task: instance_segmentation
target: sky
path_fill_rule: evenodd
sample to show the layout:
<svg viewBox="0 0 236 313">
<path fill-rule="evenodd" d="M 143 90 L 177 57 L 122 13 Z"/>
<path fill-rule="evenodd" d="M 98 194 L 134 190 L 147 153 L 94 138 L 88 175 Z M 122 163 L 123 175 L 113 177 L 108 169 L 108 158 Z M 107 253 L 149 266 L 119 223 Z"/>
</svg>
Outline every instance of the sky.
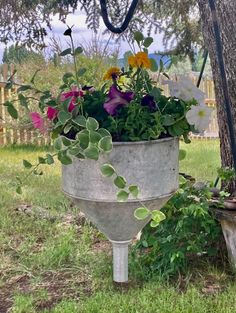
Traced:
<svg viewBox="0 0 236 313">
<path fill-rule="evenodd" d="M 67 18 L 66 23 L 70 26 L 74 25 L 73 29 L 74 39 L 77 44 L 83 44 L 87 42 L 91 39 L 93 35 L 93 31 L 88 29 L 85 22 L 86 18 L 86 14 L 77 9 L 74 14 L 70 14 Z M 52 19 L 52 32 L 48 32 L 49 36 L 46 40 L 46 44 L 49 40 L 50 36 L 54 35 L 58 39 L 59 39 L 64 49 L 67 47 L 65 35 L 64 37 L 63 34 L 67 27 L 64 23 L 59 20 L 59 15 L 55 15 Z M 119 46 L 119 56 L 122 57 L 125 51 L 130 50 L 130 48 L 127 42 L 121 42 L 118 46 L 112 38 L 109 42 L 109 45 L 115 47 Z M 154 38 L 154 47 L 152 52 L 164 49 L 163 48 L 162 41 L 162 36 L 158 34 L 153 36 Z M 103 36 L 102 33 L 106 28 L 102 20 L 101 19 L 100 27 L 98 31 L 99 36 L 104 43 L 106 43 L 110 36 L 109 34 Z M 2 61 L 2 56 L 5 46 L 4 44 L 0 43 L 0 64 Z"/>
</svg>

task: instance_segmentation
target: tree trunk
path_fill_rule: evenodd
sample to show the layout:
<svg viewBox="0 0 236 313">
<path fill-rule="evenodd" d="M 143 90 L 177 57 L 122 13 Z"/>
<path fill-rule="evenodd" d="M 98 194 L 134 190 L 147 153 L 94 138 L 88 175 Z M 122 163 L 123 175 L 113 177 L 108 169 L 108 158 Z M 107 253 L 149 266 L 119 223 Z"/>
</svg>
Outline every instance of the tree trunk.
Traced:
<svg viewBox="0 0 236 313">
<path fill-rule="evenodd" d="M 213 30 L 211 14 L 208 0 L 197 0 L 199 6 L 202 24 L 202 27 L 205 45 L 209 52 L 213 74 L 213 78 L 215 86 L 216 99 L 217 105 L 217 113 L 219 129 L 221 160 L 222 167 L 233 167 L 233 158 L 231 152 L 229 132 L 226 114 L 224 104 L 224 99 L 220 73 L 219 68 L 216 51 L 216 47 Z M 231 101 L 232 105 L 231 110 L 234 123 L 234 133 L 236 129 L 236 25 L 235 21 L 236 13 L 236 0 L 215 0 L 217 15 L 220 28 L 221 36 L 223 47 L 224 58 L 226 73 Z M 230 185 L 230 192 L 236 191 L 236 179 Z"/>
</svg>

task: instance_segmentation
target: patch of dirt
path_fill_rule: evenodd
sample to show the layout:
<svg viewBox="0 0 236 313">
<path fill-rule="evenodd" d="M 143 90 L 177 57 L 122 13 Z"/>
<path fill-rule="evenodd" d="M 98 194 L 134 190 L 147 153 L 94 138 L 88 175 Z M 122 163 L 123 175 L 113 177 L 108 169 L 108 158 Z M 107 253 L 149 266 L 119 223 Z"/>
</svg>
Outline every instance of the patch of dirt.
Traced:
<svg viewBox="0 0 236 313">
<path fill-rule="evenodd" d="M 17 275 L 12 277 L 6 281 L 4 286 L 0 288 L 0 313 L 9 313 L 11 308 L 13 304 L 13 296 L 17 293 L 28 295 L 30 294 L 34 297 L 35 301 L 34 305 L 37 312 L 40 312 L 46 309 L 51 309 L 59 302 L 64 298 L 73 298 L 74 301 L 79 300 L 82 295 L 90 296 L 92 292 L 92 284 L 91 277 L 85 272 L 81 273 L 81 272 L 74 273 L 76 272 L 72 271 L 48 272 L 44 273 L 40 282 L 36 284 L 32 283 L 31 278 L 27 275 Z M 36 295 L 42 290 L 47 292 L 47 296 L 43 297 Z"/>
<path fill-rule="evenodd" d="M 87 221 L 85 215 L 81 212 L 75 215 L 69 214 L 62 214 L 64 215 L 56 214 L 52 215 L 50 211 L 50 210 L 40 207 L 35 207 L 30 204 L 22 204 L 15 208 L 15 211 L 19 214 L 25 214 L 25 215 L 37 218 L 49 220 L 49 221 L 54 222 L 57 220 L 60 221 L 59 226 L 68 227 L 72 225 L 72 224 L 76 226 L 77 228 L 81 228 Z"/>
<path fill-rule="evenodd" d="M 25 275 L 18 275 L 14 276 L 7 280 L 4 286 L 0 288 L 0 313 L 7 313 L 9 312 L 13 302 L 12 297 L 14 293 L 29 293 L 31 290 L 30 282 L 30 278 L 29 276 L 24 274 Z"/>
<path fill-rule="evenodd" d="M 49 220 L 49 221 L 54 222 L 59 217 L 56 215 L 52 215 L 49 210 L 46 209 L 41 207 L 35 207 L 29 204 L 22 204 L 15 208 L 15 211 L 20 214 L 24 213 L 23 214 L 37 218 Z"/>
<path fill-rule="evenodd" d="M 96 239 L 93 243 L 92 248 L 94 252 L 99 252 L 97 253 L 103 252 L 107 253 L 109 255 L 113 254 L 112 253 L 112 247 L 111 243 L 107 240 L 102 240 Z"/>
<path fill-rule="evenodd" d="M 220 281 L 213 276 L 207 276 L 203 286 L 201 290 L 202 294 L 209 296 L 217 294 L 223 292 L 225 289 L 225 285 L 221 283 L 220 282 Z"/>
<path fill-rule="evenodd" d="M 64 298 L 73 298 L 74 301 L 79 300 L 82 294 L 85 295 L 90 296 L 92 292 L 92 283 L 90 277 L 85 273 L 84 275 L 80 273 L 77 275 L 71 272 L 48 272 L 43 275 L 42 283 L 37 284 L 37 289 L 42 289 L 48 291 L 48 297 L 45 299 L 41 299 L 35 302 L 35 307 L 39 312 L 46 309 L 50 309 L 53 307 Z"/>
</svg>

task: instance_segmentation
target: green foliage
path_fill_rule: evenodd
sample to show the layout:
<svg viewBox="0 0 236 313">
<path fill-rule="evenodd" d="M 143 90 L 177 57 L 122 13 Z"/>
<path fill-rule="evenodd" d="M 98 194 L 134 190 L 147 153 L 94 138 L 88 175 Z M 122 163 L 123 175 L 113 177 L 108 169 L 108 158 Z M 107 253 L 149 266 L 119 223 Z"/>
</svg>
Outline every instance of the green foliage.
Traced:
<svg viewBox="0 0 236 313">
<path fill-rule="evenodd" d="M 108 122 L 104 123 L 109 131 L 111 132 L 113 138 L 118 141 L 130 141 L 149 140 L 159 138 L 164 129 L 161 123 L 161 116 L 159 112 L 151 113 L 147 107 L 142 106 L 138 103 L 132 102 L 129 106 L 125 107 L 120 110 L 119 116 L 115 117 L 108 117 Z"/>
<path fill-rule="evenodd" d="M 127 183 L 125 178 L 122 176 L 117 176 L 114 180 L 114 182 L 115 186 L 116 186 L 121 189 L 125 188 L 126 187 L 126 183 Z"/>
<path fill-rule="evenodd" d="M 186 271 L 188 266 L 193 259 L 202 256 L 212 256 L 217 254 L 217 246 L 221 233 L 220 227 L 212 215 L 209 202 L 211 195 L 207 186 L 199 190 L 195 188 L 193 184 L 189 181 L 183 179 L 179 190 L 169 201 L 161 211 L 167 216 L 165 220 L 161 222 L 158 228 L 151 228 L 156 225 L 147 225 L 144 229 L 140 241 L 137 245 L 137 248 L 140 249 L 140 255 L 138 261 L 150 274 L 160 274 L 163 276 L 170 276 L 180 272 Z M 144 250 L 148 247 L 148 251 Z"/>
<path fill-rule="evenodd" d="M 136 209 L 134 215 L 137 219 L 141 220 L 145 219 L 150 215 L 150 211 L 145 207 L 140 207 Z"/>
<path fill-rule="evenodd" d="M 228 183 L 233 179 L 234 179 L 236 175 L 235 170 L 234 168 L 228 168 L 230 167 L 222 168 L 222 167 L 217 169 L 217 174 L 220 180 L 225 182 Z"/>
<path fill-rule="evenodd" d="M 131 195 L 135 198 L 137 198 L 139 194 L 139 190 L 138 186 L 134 185 L 130 185 L 128 188 L 129 191 Z"/>
<path fill-rule="evenodd" d="M 109 164 L 103 164 L 101 167 L 101 173 L 106 177 L 111 177 L 114 173 L 115 175 L 115 170 L 113 166 Z"/>
<path fill-rule="evenodd" d="M 129 193 L 124 190 L 121 190 L 117 192 L 117 201 L 121 202 L 125 202 L 127 201 L 129 197 Z"/>
<path fill-rule="evenodd" d="M 99 0 L 89 1 L 80 0 L 66 1 L 53 0 L 43 3 L 38 0 L 29 2 L 25 1 L 19 4 L 12 0 L 9 0 L 7 6 L 3 3 L 0 7 L 1 16 L 0 23 L 0 40 L 4 42 L 15 41 L 21 41 L 29 45 L 42 46 L 46 35 L 45 24 L 50 25 L 51 21 L 50 18 L 51 14 L 59 13 L 60 19 L 64 20 L 69 12 L 73 12 L 76 8 L 83 9 L 87 16 L 86 21 L 88 28 L 92 29 L 97 33 L 101 20 L 100 5 Z M 142 31 L 145 27 L 149 34 L 161 31 L 164 33 L 164 44 L 167 48 L 173 42 L 173 38 L 177 38 L 177 46 L 169 52 L 176 55 L 180 54 L 189 56 L 192 61 L 194 58 L 194 47 L 197 45 L 202 45 L 202 35 L 197 3 L 197 0 L 189 0 L 184 2 L 174 1 L 148 0 L 138 6 L 127 30 L 124 34 L 124 37 L 133 40 L 133 32 L 137 30 Z M 127 13 L 127 8 L 130 3 L 128 0 L 110 0 L 105 2 L 107 2 L 109 18 L 114 25 L 121 25 Z M 17 12 L 13 17 L 7 13 L 10 12 Z M 136 38 L 142 41 L 142 33 L 140 36 Z M 14 24 L 14 28 L 8 26 Z"/>
<path fill-rule="evenodd" d="M 21 46 L 12 45 L 7 48 L 7 47 L 4 49 L 2 61 L 3 63 L 12 64 L 21 64 L 27 60 L 27 59 L 32 58 L 37 59 L 41 59 L 42 61 L 43 57 L 42 54 L 35 52 L 26 48 L 27 47 Z"/>
</svg>

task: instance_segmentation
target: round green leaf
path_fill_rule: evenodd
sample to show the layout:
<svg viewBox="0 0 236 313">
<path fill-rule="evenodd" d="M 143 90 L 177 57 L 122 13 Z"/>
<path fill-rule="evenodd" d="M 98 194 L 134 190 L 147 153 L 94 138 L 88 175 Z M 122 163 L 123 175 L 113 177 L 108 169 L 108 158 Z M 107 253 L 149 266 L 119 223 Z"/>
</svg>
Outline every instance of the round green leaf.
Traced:
<svg viewBox="0 0 236 313">
<path fill-rule="evenodd" d="M 134 215 L 138 220 L 142 220 L 147 218 L 150 214 L 149 208 L 148 210 L 146 207 L 140 207 L 136 209 L 134 213 Z"/>
<path fill-rule="evenodd" d="M 75 155 L 75 156 L 81 152 L 81 148 L 79 147 L 73 147 L 69 149 L 70 156 L 71 155 Z"/>
<path fill-rule="evenodd" d="M 58 159 L 63 165 L 67 165 L 72 164 L 72 160 L 71 157 L 68 156 L 65 151 L 60 151 L 58 154 Z"/>
<path fill-rule="evenodd" d="M 164 213 L 158 210 L 154 210 L 151 212 L 152 218 L 155 222 L 159 223 L 165 219 L 166 219 L 166 217 Z"/>
<path fill-rule="evenodd" d="M 128 200 L 129 194 L 129 193 L 124 190 L 120 190 L 116 195 L 117 196 L 117 200 L 120 202 L 124 202 Z"/>
<path fill-rule="evenodd" d="M 83 52 L 83 48 L 79 46 L 79 47 L 76 48 L 74 52 L 75 55 L 80 54 Z"/>
<path fill-rule="evenodd" d="M 18 117 L 18 112 L 12 104 L 8 106 L 7 105 L 7 110 L 11 117 L 15 119 L 19 118 Z"/>
<path fill-rule="evenodd" d="M 153 42 L 153 38 L 152 37 L 149 37 L 145 38 L 145 39 L 143 43 L 143 44 L 147 49 Z"/>
<path fill-rule="evenodd" d="M 71 113 L 64 111 L 60 111 L 58 115 L 58 118 L 61 123 L 61 124 L 65 124 L 68 120 L 70 120 L 72 116 Z"/>
<path fill-rule="evenodd" d="M 84 149 L 86 149 L 88 147 L 89 143 L 89 135 L 87 131 L 85 132 L 86 131 L 82 131 L 78 133 L 76 137 L 78 140 L 79 138 L 79 143 L 81 148 Z"/>
<path fill-rule="evenodd" d="M 150 222 L 150 226 L 154 228 L 158 226 L 160 223 L 153 220 Z"/>
<path fill-rule="evenodd" d="M 68 48 L 64 50 L 58 55 L 62 56 L 65 56 L 69 54 L 71 54 L 71 48 Z"/>
<path fill-rule="evenodd" d="M 143 39 L 144 41 L 144 36 L 143 35 L 140 31 L 136 31 L 134 34 L 134 38 L 139 44 Z"/>
<path fill-rule="evenodd" d="M 129 188 L 128 188 L 131 194 L 134 198 L 137 198 L 139 193 L 139 190 L 138 186 L 134 185 L 130 185 Z"/>
<path fill-rule="evenodd" d="M 170 126 L 174 124 L 175 123 L 175 119 L 169 114 L 165 114 L 167 115 L 163 115 L 163 125 L 166 126 Z"/>
<path fill-rule="evenodd" d="M 91 143 L 98 143 L 102 137 L 101 136 L 98 132 L 93 131 L 89 131 L 89 139 Z"/>
<path fill-rule="evenodd" d="M 46 162 L 46 158 L 40 157 L 39 155 L 38 160 L 39 164 L 45 164 Z"/>
<path fill-rule="evenodd" d="M 102 136 L 100 137 L 105 137 L 110 136 L 111 138 L 111 134 L 110 133 L 107 129 L 101 128 L 100 129 L 99 128 L 97 132 Z"/>
<path fill-rule="evenodd" d="M 84 150 L 84 154 L 86 158 L 96 160 L 98 160 L 99 156 L 99 149 L 94 145 L 90 143 L 89 142 L 89 146 Z"/>
<path fill-rule="evenodd" d="M 118 188 L 122 189 L 125 188 L 126 184 L 126 181 L 124 177 L 122 176 L 118 176 L 114 179 L 114 183 Z"/>
<path fill-rule="evenodd" d="M 72 125 L 71 124 L 67 124 L 64 128 L 63 131 L 65 134 L 69 133 L 70 129 L 71 131 Z"/>
<path fill-rule="evenodd" d="M 85 129 L 86 125 L 86 118 L 84 116 L 81 115 L 77 116 L 74 120 L 73 118 L 73 122 L 79 126 L 84 127 Z"/>
<path fill-rule="evenodd" d="M 98 146 L 102 151 L 107 152 L 107 153 L 111 151 L 113 146 L 112 145 L 112 138 L 109 136 L 105 136 L 107 137 L 104 137 L 99 141 Z"/>
<path fill-rule="evenodd" d="M 54 163 L 54 159 L 52 155 L 50 154 L 46 154 L 46 162 L 49 166 L 50 165 Z"/>
<path fill-rule="evenodd" d="M 23 162 L 23 166 L 28 169 L 30 169 L 33 165 L 28 161 L 24 159 Z"/>
<path fill-rule="evenodd" d="M 57 137 L 54 142 L 54 146 L 55 150 L 59 151 L 60 149 L 61 151 L 62 145 L 61 137 Z"/>
<path fill-rule="evenodd" d="M 28 110 L 29 110 L 28 105 L 27 99 L 23 94 L 19 94 L 18 96 L 19 102 L 20 100 L 20 105 Z"/>
<path fill-rule="evenodd" d="M 96 119 L 95 119 L 91 117 L 89 117 L 86 122 L 86 128 L 89 130 L 95 131 L 99 128 L 99 124 Z"/>
<path fill-rule="evenodd" d="M 113 166 L 109 164 L 103 164 L 101 167 L 101 172 L 104 176 L 109 177 L 111 177 L 115 172 L 115 170 Z"/>
<path fill-rule="evenodd" d="M 64 136 L 61 136 L 61 140 L 64 146 L 68 147 L 69 146 L 72 144 L 71 140 Z"/>
</svg>

